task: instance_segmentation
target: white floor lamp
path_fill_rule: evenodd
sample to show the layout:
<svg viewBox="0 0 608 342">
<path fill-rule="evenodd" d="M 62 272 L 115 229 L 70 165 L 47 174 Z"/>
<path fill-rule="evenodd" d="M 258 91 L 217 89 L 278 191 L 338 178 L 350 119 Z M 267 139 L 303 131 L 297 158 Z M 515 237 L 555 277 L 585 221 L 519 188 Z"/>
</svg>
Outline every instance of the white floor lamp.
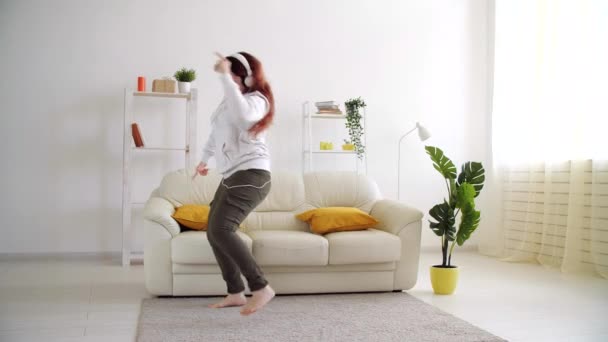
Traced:
<svg viewBox="0 0 608 342">
<path fill-rule="evenodd" d="M 424 127 L 417 122 L 415 127 L 409 131 L 402 135 L 399 141 L 398 152 L 398 188 L 398 201 L 400 198 L 400 189 L 401 191 L 400 184 L 400 170 L 401 164 L 400 160 L 401 154 L 401 143 L 403 139 L 411 133 L 416 130 L 418 130 L 418 135 L 420 140 L 423 141 L 427 140 L 431 135 L 431 133 Z"/>
</svg>

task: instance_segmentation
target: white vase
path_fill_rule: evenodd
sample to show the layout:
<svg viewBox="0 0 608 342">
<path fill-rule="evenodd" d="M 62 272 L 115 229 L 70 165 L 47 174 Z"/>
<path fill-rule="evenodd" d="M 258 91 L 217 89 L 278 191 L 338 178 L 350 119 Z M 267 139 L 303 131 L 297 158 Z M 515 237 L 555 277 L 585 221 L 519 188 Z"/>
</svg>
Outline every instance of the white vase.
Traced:
<svg viewBox="0 0 608 342">
<path fill-rule="evenodd" d="M 191 86 L 191 82 L 178 82 L 178 85 L 179 93 L 190 93 Z"/>
</svg>

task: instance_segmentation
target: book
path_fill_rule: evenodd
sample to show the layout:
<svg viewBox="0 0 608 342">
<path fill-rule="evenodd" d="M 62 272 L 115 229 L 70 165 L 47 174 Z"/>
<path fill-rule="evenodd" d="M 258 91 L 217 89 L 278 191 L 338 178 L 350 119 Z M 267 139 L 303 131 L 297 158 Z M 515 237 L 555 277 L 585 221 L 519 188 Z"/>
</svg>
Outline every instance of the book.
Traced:
<svg viewBox="0 0 608 342">
<path fill-rule="evenodd" d="M 339 106 L 335 105 L 337 106 L 317 106 L 317 109 L 322 110 L 320 109 L 329 110 L 339 110 Z"/>
<path fill-rule="evenodd" d="M 315 114 L 332 114 L 341 115 L 342 111 L 340 110 L 339 105 L 336 101 L 322 101 L 318 102 L 315 102 L 315 106 L 317 107 L 317 113 Z"/>
<path fill-rule="evenodd" d="M 322 109 L 318 109 L 317 113 L 321 113 L 336 114 L 342 114 L 342 112 L 339 108 L 331 109 L 326 109 L 320 108 Z"/>
<path fill-rule="evenodd" d="M 143 139 L 137 123 L 132 123 L 131 127 L 132 131 L 132 136 L 136 147 L 143 147 L 144 145 Z"/>
<path fill-rule="evenodd" d="M 322 106 L 338 106 L 338 102 L 337 104 L 336 101 L 321 101 L 319 102 L 315 102 L 315 104 L 317 107 Z"/>
</svg>

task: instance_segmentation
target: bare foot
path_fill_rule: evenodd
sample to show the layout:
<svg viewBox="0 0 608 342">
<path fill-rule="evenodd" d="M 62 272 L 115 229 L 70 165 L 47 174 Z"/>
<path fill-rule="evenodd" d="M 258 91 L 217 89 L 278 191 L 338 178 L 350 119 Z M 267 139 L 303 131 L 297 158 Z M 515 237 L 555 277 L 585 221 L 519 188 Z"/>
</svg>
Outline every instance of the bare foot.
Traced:
<svg viewBox="0 0 608 342">
<path fill-rule="evenodd" d="M 247 302 L 244 292 L 240 292 L 242 293 L 234 294 L 229 294 L 221 301 L 217 303 L 208 305 L 209 308 L 221 308 L 235 306 L 242 306 L 246 304 Z"/>
<path fill-rule="evenodd" d="M 268 285 L 262 289 L 253 292 L 251 298 L 243 308 L 240 313 L 243 315 L 249 315 L 259 310 L 271 300 L 275 295 L 275 291 Z"/>
</svg>

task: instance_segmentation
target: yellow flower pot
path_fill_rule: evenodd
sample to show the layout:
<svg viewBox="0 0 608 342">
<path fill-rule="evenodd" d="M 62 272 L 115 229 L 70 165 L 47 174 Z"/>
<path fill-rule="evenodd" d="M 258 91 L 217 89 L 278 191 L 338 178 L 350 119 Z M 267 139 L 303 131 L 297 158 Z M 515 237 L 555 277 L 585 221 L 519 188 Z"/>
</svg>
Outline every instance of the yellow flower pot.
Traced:
<svg viewBox="0 0 608 342">
<path fill-rule="evenodd" d="M 343 144 L 342 147 L 343 150 L 350 151 L 355 150 L 355 145 L 353 144 Z"/>
<path fill-rule="evenodd" d="M 333 143 L 331 142 L 320 142 L 320 150 L 333 150 Z"/>
<path fill-rule="evenodd" d="M 430 267 L 430 274 L 432 286 L 435 294 L 449 295 L 453 293 L 458 283 L 459 271 L 458 267 L 454 266 L 450 268 L 446 268 L 434 266 Z"/>
</svg>

